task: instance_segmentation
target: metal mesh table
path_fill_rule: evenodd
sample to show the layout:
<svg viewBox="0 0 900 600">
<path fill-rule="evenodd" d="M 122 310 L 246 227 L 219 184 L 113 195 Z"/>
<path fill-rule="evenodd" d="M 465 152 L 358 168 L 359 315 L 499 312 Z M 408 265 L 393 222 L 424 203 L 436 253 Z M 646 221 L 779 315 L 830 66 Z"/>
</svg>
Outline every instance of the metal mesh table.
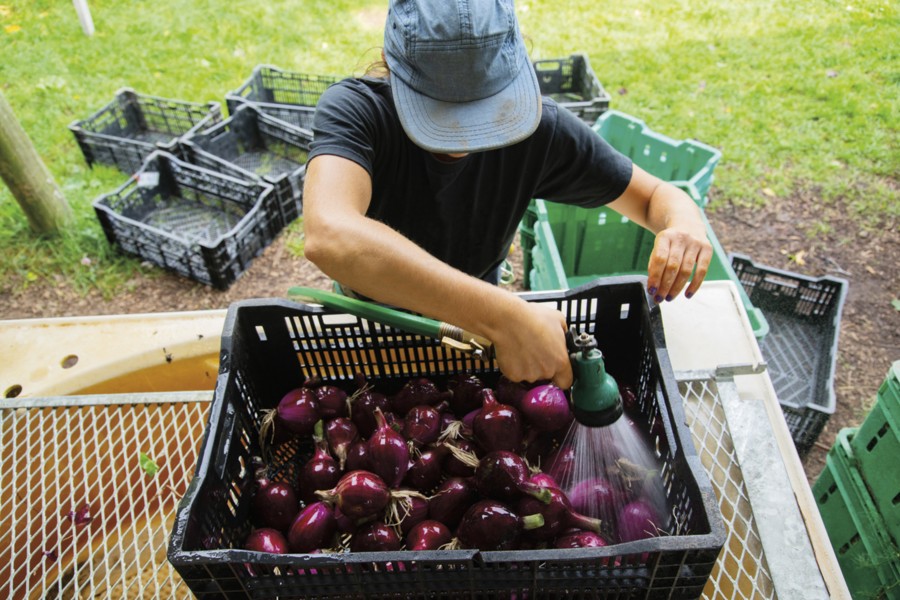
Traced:
<svg viewBox="0 0 900 600">
<path fill-rule="evenodd" d="M 6 508 L 0 515 L 0 593 L 9 598 L 191 598 L 191 594 L 166 559 L 166 544 L 178 499 L 183 495 L 197 462 L 211 394 L 203 393 L 159 393 L 26 399 L 0 404 L 0 495 Z M 728 385 L 720 386 L 713 374 L 678 378 L 688 422 L 703 465 L 711 475 L 729 535 L 703 597 L 710 599 L 758 599 L 777 597 L 735 449 L 722 399 L 733 391 Z M 155 475 L 148 474 L 139 461 L 142 452 L 160 467 Z"/>
</svg>

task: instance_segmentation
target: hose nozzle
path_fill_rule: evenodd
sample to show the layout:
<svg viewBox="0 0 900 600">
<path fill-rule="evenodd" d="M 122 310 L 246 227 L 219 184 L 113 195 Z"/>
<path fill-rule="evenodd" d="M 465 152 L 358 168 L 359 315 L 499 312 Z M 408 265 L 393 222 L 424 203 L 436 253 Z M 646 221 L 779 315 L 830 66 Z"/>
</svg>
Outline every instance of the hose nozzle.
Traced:
<svg viewBox="0 0 900 600">
<path fill-rule="evenodd" d="M 568 333 L 567 338 L 574 379 L 571 391 L 572 410 L 576 420 L 581 424 L 590 427 L 603 427 L 613 423 L 623 414 L 623 406 L 617 382 L 606 370 L 602 354 L 598 348 L 595 337 L 585 332 L 577 334 L 572 326 Z"/>
</svg>

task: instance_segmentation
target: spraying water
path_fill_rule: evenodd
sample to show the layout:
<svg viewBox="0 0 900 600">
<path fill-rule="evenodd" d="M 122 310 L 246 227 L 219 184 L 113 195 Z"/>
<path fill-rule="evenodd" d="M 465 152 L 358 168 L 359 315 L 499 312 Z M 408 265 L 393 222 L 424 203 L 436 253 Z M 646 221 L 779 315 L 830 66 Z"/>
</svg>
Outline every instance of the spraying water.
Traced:
<svg viewBox="0 0 900 600">
<path fill-rule="evenodd" d="M 582 514 L 602 520 L 604 532 L 613 541 L 622 541 L 658 535 L 667 528 L 667 515 L 666 496 L 660 472 L 661 464 L 656 457 L 649 439 L 632 420 L 625 415 L 606 427 L 588 427 L 575 421 L 571 425 L 549 470 L 569 497 L 575 509 Z M 627 517 L 628 523 L 618 523 L 623 512 L 648 511 L 654 516 L 652 524 L 646 518 L 639 518 L 636 532 L 634 516 Z"/>
</svg>

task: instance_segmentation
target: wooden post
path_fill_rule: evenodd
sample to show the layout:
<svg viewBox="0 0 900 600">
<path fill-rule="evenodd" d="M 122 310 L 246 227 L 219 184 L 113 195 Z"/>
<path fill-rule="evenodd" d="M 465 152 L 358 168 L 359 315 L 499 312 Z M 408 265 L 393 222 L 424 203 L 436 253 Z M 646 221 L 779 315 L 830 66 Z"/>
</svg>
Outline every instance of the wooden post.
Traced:
<svg viewBox="0 0 900 600">
<path fill-rule="evenodd" d="M 71 209 L 49 171 L 42 161 L 28 136 L 17 120 L 4 95 L 0 91 L 0 176 L 9 188 L 24 212 L 32 229 L 39 234 L 55 235 L 71 220 L 73 214 Z"/>
</svg>

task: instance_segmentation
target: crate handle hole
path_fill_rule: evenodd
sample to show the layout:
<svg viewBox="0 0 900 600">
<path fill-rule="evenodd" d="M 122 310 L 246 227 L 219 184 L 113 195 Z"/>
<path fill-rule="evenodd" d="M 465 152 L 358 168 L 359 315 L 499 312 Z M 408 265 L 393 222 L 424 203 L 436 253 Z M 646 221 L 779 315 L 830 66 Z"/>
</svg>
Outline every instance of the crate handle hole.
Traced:
<svg viewBox="0 0 900 600">
<path fill-rule="evenodd" d="M 258 325 L 255 328 L 256 332 L 258 336 L 259 340 L 264 342 L 267 341 L 267 337 L 264 326 Z"/>
<path fill-rule="evenodd" d="M 63 369 L 68 369 L 73 367 L 77 364 L 79 359 L 77 355 L 72 354 L 67 356 L 61 361 L 61 365 Z"/>
<path fill-rule="evenodd" d="M 897 506 L 900 502 L 900 492 L 897 493 L 892 499 L 892 505 Z"/>
<path fill-rule="evenodd" d="M 22 386 L 18 384 L 14 384 L 5 390 L 4 395 L 5 398 L 16 398 L 21 394 L 23 390 Z"/>
<path fill-rule="evenodd" d="M 620 306 L 620 320 L 624 320 L 628 318 L 630 311 L 630 303 L 625 303 Z"/>
</svg>

